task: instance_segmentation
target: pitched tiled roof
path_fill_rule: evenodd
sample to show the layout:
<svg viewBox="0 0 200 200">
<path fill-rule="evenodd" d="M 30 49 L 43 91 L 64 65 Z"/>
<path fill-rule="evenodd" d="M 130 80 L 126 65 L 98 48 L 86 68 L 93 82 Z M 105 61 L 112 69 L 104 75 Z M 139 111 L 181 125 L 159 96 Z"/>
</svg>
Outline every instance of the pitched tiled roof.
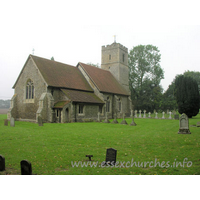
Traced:
<svg viewBox="0 0 200 200">
<path fill-rule="evenodd" d="M 70 100 L 66 101 L 59 101 L 54 104 L 53 108 L 62 108 L 71 101 L 68 101 Z"/>
<path fill-rule="evenodd" d="M 40 71 L 48 86 L 58 87 L 65 88 L 75 89 L 87 91 L 93 91 L 89 84 L 88 84 L 86 80 L 77 67 L 76 67 L 58 62 L 42 58 L 36 56 L 30 55 L 33 59 L 35 63 Z"/>
<path fill-rule="evenodd" d="M 89 65 L 83 63 L 79 63 L 88 75 L 92 80 L 93 82 L 97 87 L 100 91 L 101 92 L 112 93 L 114 94 L 129 95 L 128 93 L 123 87 L 111 73 L 112 72 L 102 69 Z"/>
<path fill-rule="evenodd" d="M 92 92 L 87 92 L 74 90 L 62 89 L 61 89 L 67 96 L 71 101 L 76 102 L 92 103 L 94 103 L 103 104 L 104 102 Z"/>
</svg>

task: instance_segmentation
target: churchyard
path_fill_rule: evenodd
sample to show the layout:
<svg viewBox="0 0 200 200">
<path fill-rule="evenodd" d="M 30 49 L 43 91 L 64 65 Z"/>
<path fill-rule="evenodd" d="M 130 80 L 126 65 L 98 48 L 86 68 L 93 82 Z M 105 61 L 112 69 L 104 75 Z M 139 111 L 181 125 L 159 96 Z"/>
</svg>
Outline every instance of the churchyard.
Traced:
<svg viewBox="0 0 200 200">
<path fill-rule="evenodd" d="M 200 127 L 196 126 L 200 119 L 200 114 L 189 120 L 189 127 L 191 134 L 178 134 L 179 128 L 179 120 L 169 119 L 169 114 L 163 119 L 163 113 L 151 114 L 152 118 L 148 118 L 149 114 L 145 112 L 146 118 L 143 112 L 139 118 L 139 112 L 135 120 L 136 126 L 130 126 L 132 118 L 124 118 L 129 125 L 124 125 L 120 124 L 124 119 L 117 119 L 119 124 L 93 122 L 83 123 L 69 123 L 65 124 L 53 123 L 44 123 L 42 127 L 35 123 L 15 121 L 15 126 L 10 126 L 10 121 L 8 121 L 8 127 L 4 125 L 5 114 L 0 114 L 0 153 L 5 159 L 5 171 L 0 171 L 0 175 L 11 174 L 21 174 L 20 164 L 25 159 L 31 163 L 33 175 L 57 175 L 90 174 L 101 175 L 105 174 L 116 175 L 131 175 L 148 174 L 152 175 L 173 174 L 200 174 Z M 105 161 L 110 159 L 107 151 L 113 148 L 114 156 L 110 155 L 115 164 L 106 165 Z M 155 118 L 156 116 L 161 119 Z"/>
</svg>

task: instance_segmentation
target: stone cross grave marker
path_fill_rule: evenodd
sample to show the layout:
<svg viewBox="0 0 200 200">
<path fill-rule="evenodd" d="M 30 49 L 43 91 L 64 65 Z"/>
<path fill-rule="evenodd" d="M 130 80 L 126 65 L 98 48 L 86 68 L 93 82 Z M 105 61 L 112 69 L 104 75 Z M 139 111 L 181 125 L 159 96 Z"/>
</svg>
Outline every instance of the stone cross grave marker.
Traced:
<svg viewBox="0 0 200 200">
<path fill-rule="evenodd" d="M 143 118 L 146 118 L 146 110 L 144 110 L 144 113 Z"/>
<path fill-rule="evenodd" d="M 114 148 L 109 148 L 108 150 L 107 148 L 106 157 L 106 164 L 109 165 L 115 165 L 116 162 L 117 150 L 113 149 Z"/>
<path fill-rule="evenodd" d="M 100 112 L 98 112 L 98 117 L 97 121 L 100 122 Z"/>
<path fill-rule="evenodd" d="M 165 119 L 165 112 L 162 112 L 162 115 L 163 113 L 162 119 Z"/>
<path fill-rule="evenodd" d="M 172 119 L 171 115 L 172 113 L 170 110 L 169 115 L 169 119 Z"/>
<path fill-rule="evenodd" d="M 4 126 L 8 126 L 8 119 L 4 119 Z"/>
<path fill-rule="evenodd" d="M 141 110 L 139 110 L 139 118 L 141 118 Z"/>
<path fill-rule="evenodd" d="M 38 116 L 38 124 L 39 126 L 43 126 L 43 124 L 42 117 L 40 116 Z"/>
<path fill-rule="evenodd" d="M 104 123 L 110 123 L 109 119 L 108 121 L 107 111 L 105 114 L 105 118 Z"/>
<path fill-rule="evenodd" d="M 116 118 L 117 114 L 116 112 L 114 115 L 114 120 L 110 123 L 114 124 L 118 124 L 118 122 Z"/>
<path fill-rule="evenodd" d="M 12 116 L 10 120 L 10 125 L 11 127 L 15 127 L 15 120 Z"/>
<path fill-rule="evenodd" d="M 134 121 L 134 116 L 132 114 L 132 123 L 131 121 L 130 126 L 136 126 L 136 123 Z"/>
<path fill-rule="evenodd" d="M 179 129 L 178 134 L 191 134 L 190 130 L 189 129 L 189 121 L 187 115 L 183 113 L 180 118 L 179 123 Z"/>
<path fill-rule="evenodd" d="M 135 110 L 135 118 L 137 118 L 137 110 Z"/>
<path fill-rule="evenodd" d="M 5 171 L 5 160 L 4 156 L 0 155 L 0 171 Z"/>
<path fill-rule="evenodd" d="M 125 113 L 123 113 L 123 119 L 121 123 L 119 124 L 127 125 L 127 123 L 125 119 Z"/>
<path fill-rule="evenodd" d="M 148 118 L 151 118 L 151 112 L 149 112 L 149 114 Z"/>
<path fill-rule="evenodd" d="M 157 115 L 159 114 L 156 112 L 155 115 L 156 120 L 158 117 Z"/>
<path fill-rule="evenodd" d="M 32 175 L 32 167 L 30 162 L 26 160 L 22 160 L 20 163 L 21 167 L 21 175 Z"/>
<path fill-rule="evenodd" d="M 133 110 L 131 110 L 131 116 L 130 117 L 134 116 L 133 115 Z"/>
</svg>

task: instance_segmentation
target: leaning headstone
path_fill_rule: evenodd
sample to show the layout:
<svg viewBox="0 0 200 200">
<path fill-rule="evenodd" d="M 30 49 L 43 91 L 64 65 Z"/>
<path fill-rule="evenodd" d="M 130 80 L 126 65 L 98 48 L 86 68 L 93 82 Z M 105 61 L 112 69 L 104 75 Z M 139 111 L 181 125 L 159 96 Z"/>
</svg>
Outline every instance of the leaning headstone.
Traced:
<svg viewBox="0 0 200 200">
<path fill-rule="evenodd" d="M 114 148 L 109 148 L 108 150 L 107 148 L 106 157 L 106 164 L 109 165 L 115 165 L 116 162 L 117 150 L 113 149 Z"/>
<path fill-rule="evenodd" d="M 8 126 L 8 119 L 4 119 L 4 126 Z"/>
<path fill-rule="evenodd" d="M 171 115 L 172 113 L 170 110 L 169 115 L 169 119 L 172 119 Z"/>
<path fill-rule="evenodd" d="M 174 118 L 175 120 L 179 120 L 179 114 L 174 114 Z"/>
<path fill-rule="evenodd" d="M 110 120 L 109 122 L 107 115 L 107 111 L 106 113 L 106 117 L 104 121 L 104 123 L 110 123 Z"/>
<path fill-rule="evenodd" d="M 162 119 L 165 119 L 165 112 L 162 112 L 162 115 L 163 113 Z"/>
<path fill-rule="evenodd" d="M 200 121 L 198 122 L 197 123 L 196 127 L 200 127 Z"/>
<path fill-rule="evenodd" d="M 114 115 L 114 120 L 110 123 L 114 124 L 118 124 L 118 122 L 116 118 L 117 114 L 116 112 Z"/>
<path fill-rule="evenodd" d="M 156 120 L 158 117 L 157 115 L 159 114 L 156 112 L 155 115 Z"/>
<path fill-rule="evenodd" d="M 30 162 L 26 160 L 22 160 L 20 163 L 21 167 L 21 175 L 32 175 L 32 167 Z"/>
<path fill-rule="evenodd" d="M 143 118 L 146 118 L 146 110 L 144 110 L 144 113 Z"/>
<path fill-rule="evenodd" d="M 11 127 L 15 127 L 15 120 L 12 116 L 10 119 L 10 125 Z"/>
<path fill-rule="evenodd" d="M 125 114 L 123 112 L 123 119 L 121 123 L 119 124 L 127 125 L 128 124 L 125 119 Z"/>
<path fill-rule="evenodd" d="M 189 129 L 189 120 L 186 114 L 183 113 L 180 118 L 179 123 L 179 129 L 178 134 L 191 134 L 190 130 Z"/>
<path fill-rule="evenodd" d="M 42 117 L 40 116 L 38 116 L 38 124 L 39 126 L 43 126 L 43 124 Z"/>
<path fill-rule="evenodd" d="M 135 118 L 137 118 L 137 110 L 135 110 Z"/>
<path fill-rule="evenodd" d="M 139 118 L 141 118 L 141 110 L 139 110 Z"/>
<path fill-rule="evenodd" d="M 4 156 L 0 155 L 0 171 L 5 171 L 5 160 Z"/>
</svg>

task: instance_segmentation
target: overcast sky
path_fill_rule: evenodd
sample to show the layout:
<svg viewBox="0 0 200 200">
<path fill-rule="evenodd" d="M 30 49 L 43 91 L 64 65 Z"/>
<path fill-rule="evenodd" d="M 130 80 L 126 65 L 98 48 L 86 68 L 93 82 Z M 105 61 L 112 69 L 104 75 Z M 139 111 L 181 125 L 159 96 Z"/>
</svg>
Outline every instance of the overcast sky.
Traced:
<svg viewBox="0 0 200 200">
<path fill-rule="evenodd" d="M 34 0 L 36 1 L 8 0 L 4 1 L 0 0 L 0 67 L 1 71 L 0 86 L 0 99 L 8 99 L 12 97 L 14 93 L 13 86 L 28 56 L 33 53 L 33 48 L 35 49 L 34 55 L 50 59 L 53 55 L 56 61 L 76 66 L 78 62 L 101 64 L 101 46 L 113 43 L 115 34 L 117 42 L 125 46 L 130 50 L 134 46 L 151 44 L 159 48 L 161 55 L 161 66 L 164 70 L 165 79 L 161 83 L 165 91 L 177 74 L 182 74 L 185 70 L 196 71 L 200 71 L 200 43 L 199 2 L 194 0 L 184 1 L 139 0 L 135 1 L 131 0 L 116 1 L 103 0 L 99 1 L 89 0 L 63 1 L 57 0 L 52 1 Z"/>
</svg>

